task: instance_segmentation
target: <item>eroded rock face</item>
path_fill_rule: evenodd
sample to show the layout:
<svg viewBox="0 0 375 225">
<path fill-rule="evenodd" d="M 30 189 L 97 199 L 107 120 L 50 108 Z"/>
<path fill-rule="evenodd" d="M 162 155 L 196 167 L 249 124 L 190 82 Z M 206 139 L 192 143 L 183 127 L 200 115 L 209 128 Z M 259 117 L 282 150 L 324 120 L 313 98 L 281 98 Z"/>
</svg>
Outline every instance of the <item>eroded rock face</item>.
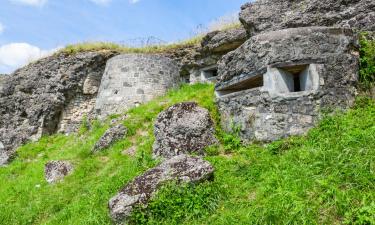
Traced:
<svg viewBox="0 0 375 225">
<path fill-rule="evenodd" d="M 119 124 L 107 130 L 104 134 L 95 145 L 92 151 L 93 152 L 98 152 L 107 148 L 111 146 L 112 144 L 121 139 L 126 135 L 127 131 L 126 127 L 124 125 L 120 124 Z"/>
<path fill-rule="evenodd" d="M 293 135 L 302 135 L 315 125 L 319 118 L 322 109 L 346 109 L 353 104 L 356 93 L 356 85 L 358 81 L 358 65 L 359 59 L 357 34 L 349 29 L 320 27 L 307 27 L 303 28 L 294 28 L 263 33 L 255 36 L 246 41 L 240 48 L 227 54 L 219 63 L 219 73 L 220 79 L 216 86 L 217 102 L 222 119 L 222 126 L 230 132 L 233 123 L 241 128 L 241 135 L 244 140 L 271 141 Z"/>
<path fill-rule="evenodd" d="M 362 30 L 375 31 L 375 1 L 371 0 L 324 0 L 326 1 L 316 0 L 258 0 L 252 3 L 248 3 L 242 6 L 240 15 L 240 19 L 250 35 L 252 36 L 262 32 L 279 30 L 287 28 L 291 28 L 315 26 L 329 26 L 351 28 Z"/>
<path fill-rule="evenodd" d="M 62 180 L 63 178 L 71 173 L 73 169 L 73 165 L 70 162 L 66 161 L 50 161 L 52 162 L 48 162 L 45 166 L 45 178 L 48 183 L 54 183 Z"/>
<path fill-rule="evenodd" d="M 59 54 L 45 58 L 16 71 L 12 74 L 5 77 L 0 88 L 0 139 L 4 146 L 0 153 L 3 157 L 2 163 L 8 162 L 14 154 L 15 149 L 22 144 L 29 140 L 36 140 L 42 136 L 56 132 L 62 119 L 64 109 L 72 102 L 78 102 L 77 96 L 83 96 L 83 86 L 87 77 L 97 77 L 102 75 L 105 67 L 106 61 L 115 54 L 112 52 L 101 51 L 103 52 L 92 52 L 80 53 L 73 55 Z M 95 95 L 87 95 L 81 98 L 86 99 L 88 103 L 97 96 Z M 73 110 L 75 104 L 71 104 Z M 71 117 L 66 115 L 67 119 Z M 74 117 L 78 116 L 74 113 Z"/>
<path fill-rule="evenodd" d="M 201 108 L 194 102 L 183 102 L 175 105 L 160 113 L 154 126 L 155 142 L 153 148 L 153 156 L 155 157 L 170 158 L 177 155 L 194 153 L 199 154 L 204 154 L 203 149 L 206 147 L 217 143 L 214 133 L 215 131 L 213 122 L 207 109 Z"/>
<path fill-rule="evenodd" d="M 223 31 L 214 31 L 207 34 L 203 39 L 201 43 L 202 49 L 204 52 L 217 53 L 224 53 L 228 52 L 237 48 L 246 41 L 247 37 L 246 30 L 242 27 L 239 28 L 231 29 Z"/>
<path fill-rule="evenodd" d="M 185 155 L 180 155 L 163 162 L 161 165 L 147 171 L 142 175 L 137 177 L 123 188 L 120 192 L 109 201 L 109 208 L 112 219 L 117 223 L 124 222 L 129 217 L 136 206 L 143 205 L 147 205 L 160 187 L 168 181 L 175 181 L 179 183 L 201 182 L 213 177 L 214 168 L 210 164 L 210 163 L 199 158 Z"/>
</svg>

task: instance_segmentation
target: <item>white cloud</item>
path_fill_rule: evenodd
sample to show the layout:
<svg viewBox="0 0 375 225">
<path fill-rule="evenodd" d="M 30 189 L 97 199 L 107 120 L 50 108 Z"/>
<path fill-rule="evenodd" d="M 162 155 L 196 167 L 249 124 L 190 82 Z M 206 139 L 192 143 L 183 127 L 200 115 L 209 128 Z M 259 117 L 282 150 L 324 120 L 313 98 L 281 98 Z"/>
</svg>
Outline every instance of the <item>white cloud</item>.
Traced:
<svg viewBox="0 0 375 225">
<path fill-rule="evenodd" d="M 137 3 L 141 0 L 129 0 L 130 3 L 133 4 Z"/>
<path fill-rule="evenodd" d="M 0 24 L 0 34 L 4 32 L 5 28 L 3 24 L 1 22 Z"/>
<path fill-rule="evenodd" d="M 89 0 L 92 2 L 99 5 L 109 5 L 107 4 L 111 3 L 112 0 Z"/>
<path fill-rule="evenodd" d="M 47 56 L 58 50 L 59 48 L 48 50 L 43 50 L 35 46 L 31 45 L 27 43 L 12 43 L 0 46 L 0 73 L 8 73 L 12 72 L 16 69 L 29 63 L 40 58 Z"/>
<path fill-rule="evenodd" d="M 36 6 L 40 7 L 44 5 L 49 0 L 10 0 L 11 2 L 15 3 L 24 4 L 22 5 Z"/>
</svg>

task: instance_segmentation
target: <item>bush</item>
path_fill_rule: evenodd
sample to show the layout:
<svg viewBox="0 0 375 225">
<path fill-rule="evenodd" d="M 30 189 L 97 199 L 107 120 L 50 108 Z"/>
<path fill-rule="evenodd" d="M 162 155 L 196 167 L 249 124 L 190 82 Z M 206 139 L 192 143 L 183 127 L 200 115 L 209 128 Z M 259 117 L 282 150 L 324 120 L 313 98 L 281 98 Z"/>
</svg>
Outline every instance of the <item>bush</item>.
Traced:
<svg viewBox="0 0 375 225">
<path fill-rule="evenodd" d="M 372 86 L 375 80 L 375 34 L 365 33 L 364 32 L 361 36 L 360 41 L 361 48 L 360 49 L 360 82 L 366 87 Z"/>
</svg>

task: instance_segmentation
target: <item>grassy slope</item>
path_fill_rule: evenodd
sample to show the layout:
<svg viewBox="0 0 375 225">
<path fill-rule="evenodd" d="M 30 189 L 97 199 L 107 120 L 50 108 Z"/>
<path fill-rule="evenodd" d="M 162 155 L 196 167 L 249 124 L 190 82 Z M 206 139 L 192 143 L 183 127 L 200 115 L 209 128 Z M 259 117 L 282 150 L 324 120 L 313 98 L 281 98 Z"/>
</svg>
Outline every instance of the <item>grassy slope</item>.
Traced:
<svg viewBox="0 0 375 225">
<path fill-rule="evenodd" d="M 236 138 L 218 131 L 220 137 L 223 141 L 222 145 L 210 149 L 211 156 L 206 157 L 216 168 L 214 183 L 204 183 L 196 187 L 188 186 L 179 189 L 173 185 L 164 188 L 147 210 L 138 210 L 133 217 L 134 223 L 165 224 L 319 224 L 348 223 L 372 221 L 374 224 L 375 206 L 375 105 L 370 100 L 357 106 L 345 114 L 339 114 L 325 119 L 305 137 L 296 137 L 263 146 L 255 145 L 235 148 Z M 184 86 L 179 90 L 172 91 L 166 96 L 130 111 L 129 117 L 124 123 L 129 129 L 130 135 L 103 153 L 96 155 L 90 155 L 90 149 L 108 126 L 108 122 L 101 124 L 95 122 L 91 131 L 82 130 L 80 135 L 46 137 L 36 143 L 30 143 L 20 148 L 18 158 L 8 167 L 0 168 L 0 224 L 111 224 L 108 215 L 107 202 L 121 187 L 133 178 L 157 163 L 150 158 L 153 140 L 153 121 L 161 110 L 177 102 L 192 100 L 209 109 L 217 122 L 218 116 L 213 100 L 213 87 L 209 85 Z M 73 174 L 57 185 L 48 185 L 43 178 L 44 165 L 47 161 L 65 159 L 73 161 L 76 167 Z M 132 145 L 137 145 L 137 157 L 124 156 L 120 153 Z M 230 145 L 234 151 L 224 151 Z"/>
</svg>

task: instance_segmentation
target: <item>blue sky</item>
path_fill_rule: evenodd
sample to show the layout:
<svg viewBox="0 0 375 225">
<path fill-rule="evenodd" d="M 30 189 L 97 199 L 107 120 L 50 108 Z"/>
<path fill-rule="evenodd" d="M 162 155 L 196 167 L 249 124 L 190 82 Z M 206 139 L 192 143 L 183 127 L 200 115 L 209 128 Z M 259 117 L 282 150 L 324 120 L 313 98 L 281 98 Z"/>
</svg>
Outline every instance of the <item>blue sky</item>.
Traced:
<svg viewBox="0 0 375 225">
<path fill-rule="evenodd" d="M 0 11 L 0 73 L 8 73 L 24 63 L 25 59 L 29 61 L 43 55 L 56 48 L 72 43 L 87 41 L 107 41 L 133 43 L 133 39 L 153 36 L 167 42 L 172 42 L 185 39 L 191 36 L 199 25 L 207 26 L 221 16 L 232 15 L 238 12 L 242 4 L 249 0 L 0 0 L 1 4 Z"/>
</svg>

